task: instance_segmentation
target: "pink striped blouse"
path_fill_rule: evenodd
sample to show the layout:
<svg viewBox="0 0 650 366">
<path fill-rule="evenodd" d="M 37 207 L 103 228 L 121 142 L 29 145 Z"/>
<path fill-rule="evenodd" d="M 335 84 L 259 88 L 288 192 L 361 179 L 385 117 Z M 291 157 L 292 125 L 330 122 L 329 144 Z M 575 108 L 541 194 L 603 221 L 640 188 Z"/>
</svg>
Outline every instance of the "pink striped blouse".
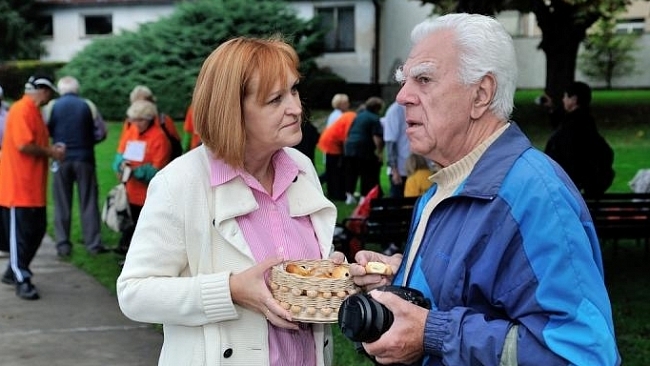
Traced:
<svg viewBox="0 0 650 366">
<path fill-rule="evenodd" d="M 211 185 L 215 186 L 229 181 L 240 176 L 250 188 L 259 206 L 258 210 L 236 218 L 238 223 L 257 263 L 271 256 L 283 256 L 285 260 L 298 259 L 320 259 L 321 255 L 318 243 L 309 217 L 290 217 L 288 199 L 285 193 L 299 173 L 298 167 L 284 151 L 280 150 L 272 159 L 275 170 L 275 177 L 272 197 L 267 193 L 256 179 L 243 170 L 236 170 L 220 160 L 211 160 Z M 300 329 L 296 331 L 274 327 L 269 321 L 270 366 L 316 365 L 316 357 L 313 333 L 310 325 L 300 323 Z"/>
</svg>

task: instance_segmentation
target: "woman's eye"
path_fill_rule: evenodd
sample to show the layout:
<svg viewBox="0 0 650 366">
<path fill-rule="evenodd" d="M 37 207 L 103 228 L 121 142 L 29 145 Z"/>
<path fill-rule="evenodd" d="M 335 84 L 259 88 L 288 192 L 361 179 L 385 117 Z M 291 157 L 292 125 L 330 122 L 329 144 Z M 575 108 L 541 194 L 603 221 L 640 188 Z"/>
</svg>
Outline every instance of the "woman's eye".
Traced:
<svg viewBox="0 0 650 366">
<path fill-rule="evenodd" d="M 283 96 L 279 95 L 269 101 L 269 104 L 279 103 L 282 99 L 282 97 Z"/>
</svg>

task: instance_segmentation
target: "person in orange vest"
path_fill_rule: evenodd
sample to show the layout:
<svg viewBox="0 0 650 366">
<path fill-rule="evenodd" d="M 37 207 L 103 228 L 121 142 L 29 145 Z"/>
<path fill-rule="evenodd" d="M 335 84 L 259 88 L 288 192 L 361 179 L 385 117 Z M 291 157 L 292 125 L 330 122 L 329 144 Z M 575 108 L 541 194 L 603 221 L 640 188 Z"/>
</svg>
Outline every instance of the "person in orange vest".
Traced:
<svg viewBox="0 0 650 366">
<path fill-rule="evenodd" d="M 40 298 L 38 291 L 31 281 L 32 273 L 29 267 L 45 235 L 47 223 L 46 216 L 46 194 L 49 159 L 62 160 L 65 155 L 65 147 L 57 147 L 49 144 L 49 133 L 40 111 L 39 107 L 49 102 L 58 91 L 50 77 L 37 75 L 28 79 L 23 97 L 12 105 L 7 115 L 2 147 L 3 155 L 0 161 L 0 220 L 2 227 L 3 239 L 0 243 L 7 243 L 10 254 L 8 266 L 1 279 L 4 284 L 15 285 L 17 297 L 27 300 L 35 300 Z"/>
<path fill-rule="evenodd" d="M 127 166 L 131 172 L 126 184 L 126 189 L 132 217 L 134 223 L 133 227 L 124 231 L 115 252 L 119 254 L 126 254 L 136 225 L 145 200 L 148 184 L 157 172 L 170 162 L 171 146 L 163 131 L 155 126 L 158 110 L 152 102 L 144 100 L 135 100 L 127 110 L 127 120 L 130 126 L 123 132 L 124 146 L 119 146 L 112 166 L 113 170 L 118 174 L 120 181 Z"/>
<path fill-rule="evenodd" d="M 154 119 L 155 125 L 159 126 L 162 131 L 162 127 L 164 127 L 171 137 L 179 141 L 180 141 L 180 136 L 173 120 L 170 116 L 166 114 L 158 113 Z M 137 100 L 146 100 L 156 105 L 156 98 L 150 88 L 144 85 L 137 85 L 131 92 L 129 97 L 131 104 Z M 118 148 L 123 149 L 126 142 L 124 134 L 130 125 L 128 117 L 124 122 L 124 123 L 119 140 Z M 163 119 L 161 124 L 161 118 Z"/>
</svg>

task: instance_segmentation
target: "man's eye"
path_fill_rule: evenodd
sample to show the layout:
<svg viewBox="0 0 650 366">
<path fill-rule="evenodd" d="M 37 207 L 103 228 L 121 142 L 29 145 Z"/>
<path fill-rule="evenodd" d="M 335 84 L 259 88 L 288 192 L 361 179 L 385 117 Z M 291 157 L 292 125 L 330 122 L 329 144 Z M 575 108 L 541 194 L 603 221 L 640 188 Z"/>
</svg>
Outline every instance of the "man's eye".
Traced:
<svg viewBox="0 0 650 366">
<path fill-rule="evenodd" d="M 429 77 L 425 76 L 420 76 L 416 78 L 416 81 L 420 84 L 426 84 L 430 82 L 432 80 Z"/>
</svg>

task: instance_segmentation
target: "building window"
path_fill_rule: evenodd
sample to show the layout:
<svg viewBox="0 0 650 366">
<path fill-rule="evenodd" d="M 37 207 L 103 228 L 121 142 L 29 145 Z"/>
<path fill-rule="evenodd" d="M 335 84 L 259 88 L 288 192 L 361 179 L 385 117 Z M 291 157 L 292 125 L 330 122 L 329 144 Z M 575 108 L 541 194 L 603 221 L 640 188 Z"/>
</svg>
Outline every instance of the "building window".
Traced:
<svg viewBox="0 0 650 366">
<path fill-rule="evenodd" d="M 645 19 L 641 18 L 633 18 L 629 19 L 621 19 L 617 21 L 616 28 L 616 34 L 629 34 L 633 33 L 638 34 L 642 34 L 645 29 Z"/>
<path fill-rule="evenodd" d="M 36 25 L 37 29 L 42 36 L 52 38 L 53 36 L 53 19 L 52 15 L 43 15 L 37 17 L 36 21 Z"/>
<path fill-rule="evenodd" d="M 112 16 L 110 15 L 85 15 L 83 18 L 85 31 L 84 36 L 102 35 L 111 34 L 113 33 Z"/>
<path fill-rule="evenodd" d="M 327 7 L 325 8 L 317 8 L 317 15 L 320 17 L 321 25 L 327 32 L 325 38 L 325 52 L 353 52 L 355 48 L 355 32 L 354 7 Z"/>
</svg>

